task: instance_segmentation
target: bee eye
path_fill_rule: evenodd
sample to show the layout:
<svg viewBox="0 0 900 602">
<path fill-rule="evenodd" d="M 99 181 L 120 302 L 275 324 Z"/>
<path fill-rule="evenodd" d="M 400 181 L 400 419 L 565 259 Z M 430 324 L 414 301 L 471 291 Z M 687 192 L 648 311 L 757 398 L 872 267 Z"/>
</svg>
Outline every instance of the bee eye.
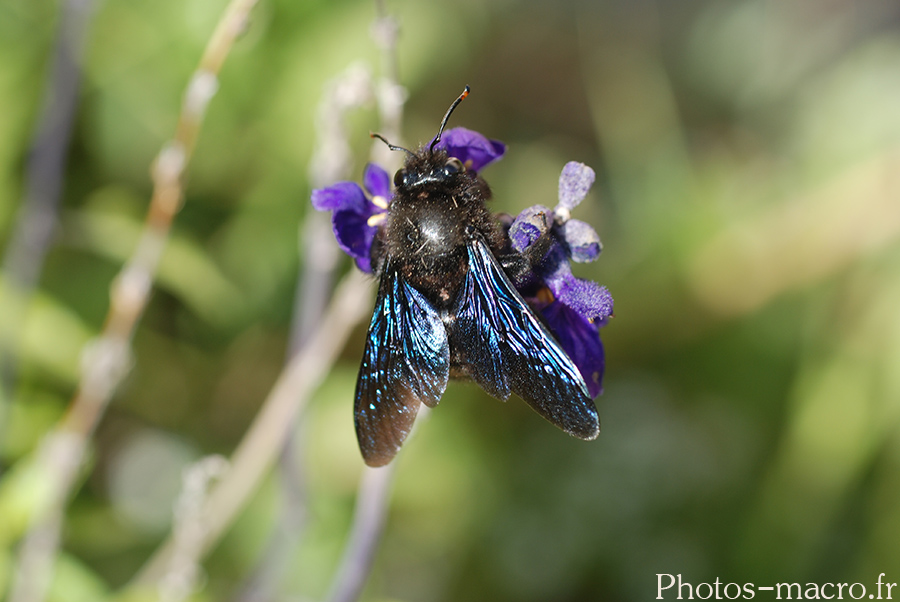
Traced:
<svg viewBox="0 0 900 602">
<path fill-rule="evenodd" d="M 407 173 L 406 169 L 399 169 L 395 174 L 393 180 L 395 187 L 399 187 L 403 185 L 407 177 Z"/>
<path fill-rule="evenodd" d="M 444 165 L 443 170 L 445 176 L 449 176 L 458 173 L 462 172 L 466 169 L 459 159 L 451 157 Z"/>
</svg>

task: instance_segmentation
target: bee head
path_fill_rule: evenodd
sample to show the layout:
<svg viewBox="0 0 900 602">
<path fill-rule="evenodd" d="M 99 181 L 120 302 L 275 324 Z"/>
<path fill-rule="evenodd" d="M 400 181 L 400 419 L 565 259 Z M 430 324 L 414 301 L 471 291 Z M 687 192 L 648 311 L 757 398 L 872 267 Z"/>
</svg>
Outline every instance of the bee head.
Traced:
<svg viewBox="0 0 900 602">
<path fill-rule="evenodd" d="M 428 183 L 437 183 L 450 181 L 467 170 L 458 158 L 448 156 L 446 152 L 440 149 L 435 150 L 435 146 L 440 142 L 442 134 L 450 116 L 454 110 L 469 94 L 470 88 L 466 85 L 463 92 L 451 105 L 443 118 L 436 136 L 428 147 L 415 153 L 403 147 L 393 145 L 380 135 L 375 133 L 369 135 L 383 141 L 392 150 L 401 150 L 407 153 L 408 157 L 404 167 L 396 172 L 393 181 L 396 188 L 413 188 Z"/>
<path fill-rule="evenodd" d="M 466 169 L 462 162 L 457 158 L 447 156 L 446 152 L 442 151 L 433 152 L 429 149 L 420 155 L 414 155 L 407 161 L 406 165 L 395 173 L 393 182 L 396 188 L 414 188 L 427 183 L 444 183 L 452 180 L 460 174 L 465 173 Z"/>
</svg>

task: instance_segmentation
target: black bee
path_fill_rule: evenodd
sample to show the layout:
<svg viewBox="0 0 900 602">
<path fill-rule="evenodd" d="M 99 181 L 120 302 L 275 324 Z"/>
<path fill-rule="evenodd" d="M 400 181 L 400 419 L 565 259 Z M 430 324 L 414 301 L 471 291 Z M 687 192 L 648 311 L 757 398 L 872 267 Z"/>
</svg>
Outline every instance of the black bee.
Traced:
<svg viewBox="0 0 900 602">
<path fill-rule="evenodd" d="M 506 400 L 513 391 L 542 416 L 570 434 L 589 441 L 599 434 L 599 416 L 579 370 L 509 280 L 529 270 L 550 247 L 549 230 L 527 255 L 510 251 L 503 229 L 485 205 L 491 194 L 486 182 L 445 151 L 436 148 L 451 112 L 468 94 L 469 86 L 448 110 L 432 143 L 414 152 L 387 143 L 390 148 L 408 153 L 404 166 L 394 177 L 395 190 L 382 232 L 372 251 L 373 266 L 380 275 L 380 286 L 357 382 L 355 401 L 355 426 L 364 461 L 371 466 L 384 466 L 395 456 L 412 426 L 420 405 L 437 406 L 450 378 L 470 378 L 495 398 Z"/>
</svg>

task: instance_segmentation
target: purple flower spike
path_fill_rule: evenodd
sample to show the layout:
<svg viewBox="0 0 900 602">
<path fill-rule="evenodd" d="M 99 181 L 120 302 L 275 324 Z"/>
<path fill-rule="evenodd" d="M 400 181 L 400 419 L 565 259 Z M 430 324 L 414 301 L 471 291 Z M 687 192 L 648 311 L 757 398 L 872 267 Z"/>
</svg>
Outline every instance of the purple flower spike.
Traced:
<svg viewBox="0 0 900 602">
<path fill-rule="evenodd" d="M 552 211 L 547 207 L 540 205 L 536 205 L 522 211 L 510 226 L 509 235 L 513 247 L 517 252 L 522 252 L 533 244 L 552 223 Z"/>
<path fill-rule="evenodd" d="M 371 217 L 385 212 L 391 197 L 389 176 L 386 171 L 373 163 L 366 166 L 363 179 L 366 191 L 372 196 L 370 200 L 359 185 L 353 182 L 340 182 L 326 188 L 313 190 L 311 200 L 314 208 L 321 211 L 329 210 L 333 212 L 332 223 L 334 234 L 341 249 L 355 259 L 358 267 L 363 271 L 371 273 L 372 269 L 370 255 L 372 243 L 377 231 L 377 225 L 373 225 Z"/>
<path fill-rule="evenodd" d="M 594 182 L 596 176 L 594 170 L 582 163 L 574 162 L 568 162 L 563 169 L 559 181 L 559 204 L 556 209 L 558 213 L 566 210 L 570 210 L 577 206 L 586 196 Z"/>
<path fill-rule="evenodd" d="M 553 283 L 548 282 L 552 291 L 558 300 L 592 323 L 604 324 L 613 312 L 613 300 L 606 287 L 601 286 L 593 281 L 577 278 L 570 274 Z"/>
<path fill-rule="evenodd" d="M 488 139 L 479 133 L 462 127 L 457 127 L 446 131 L 442 135 L 441 139 L 435 147 L 444 150 L 452 157 L 459 159 L 469 169 L 476 172 L 491 163 L 501 158 L 506 150 L 506 145 L 499 141 Z"/>
<path fill-rule="evenodd" d="M 553 211 L 544 206 L 536 205 L 521 212 L 509 227 L 508 234 L 512 248 L 521 253 L 526 252 L 543 234 L 552 237 L 548 251 L 534 267 L 532 277 L 522 280 L 526 291 L 544 287 L 553 295 L 549 304 L 542 300 L 540 293 L 529 300 L 539 308 L 560 344 L 578 368 L 584 378 L 591 396 L 599 396 L 604 368 L 604 352 L 598 331 L 613 313 L 613 300 L 607 289 L 594 282 L 576 277 L 572 274 L 570 262 L 587 262 L 595 260 L 603 248 L 598 234 L 588 223 L 570 218 L 570 211 L 585 198 L 595 179 L 595 171 L 581 163 L 571 162 L 564 167 L 559 180 L 559 203 Z"/>
<path fill-rule="evenodd" d="M 565 243 L 569 255 L 572 261 L 579 263 L 584 263 L 596 260 L 602 250 L 602 244 L 599 236 L 592 226 L 580 220 L 570 219 L 559 227 L 560 234 Z"/>
</svg>

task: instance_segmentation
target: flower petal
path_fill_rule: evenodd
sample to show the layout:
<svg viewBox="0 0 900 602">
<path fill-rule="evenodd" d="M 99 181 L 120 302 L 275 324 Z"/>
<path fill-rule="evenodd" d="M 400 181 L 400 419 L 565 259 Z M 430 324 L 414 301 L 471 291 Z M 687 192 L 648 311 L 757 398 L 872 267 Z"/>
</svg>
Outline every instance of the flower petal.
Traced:
<svg viewBox="0 0 900 602">
<path fill-rule="evenodd" d="M 357 266 L 361 271 L 368 273 L 373 273 L 373 269 L 371 263 L 371 259 L 368 257 L 360 257 L 354 258 Z"/>
<path fill-rule="evenodd" d="M 596 260 L 602 250 L 602 244 L 599 236 L 592 226 L 580 220 L 570 219 L 557 228 L 565 244 L 571 260 L 578 263 L 590 262 Z"/>
<path fill-rule="evenodd" d="M 591 396 L 596 398 L 602 391 L 602 379 L 605 367 L 605 356 L 603 346 L 598 331 L 598 325 L 589 322 L 576 312 L 559 301 L 554 301 L 542 309 L 541 312 L 563 349 L 575 363 L 584 378 Z"/>
<path fill-rule="evenodd" d="M 342 250 L 357 260 L 357 265 L 364 271 L 371 272 L 370 256 L 371 248 L 377 229 L 367 224 L 367 217 L 354 211 L 335 211 L 332 218 L 333 230 L 338 243 Z"/>
<path fill-rule="evenodd" d="M 363 187 L 373 196 L 380 196 L 387 200 L 391 199 L 390 179 L 389 174 L 382 168 L 378 165 L 373 163 L 368 163 L 365 167 L 363 175 Z"/>
<path fill-rule="evenodd" d="M 594 170 L 583 163 L 575 162 L 569 162 L 564 167 L 560 176 L 559 183 L 559 203 L 557 211 L 561 208 L 568 210 L 572 209 L 579 204 L 586 196 L 594 182 L 596 176 Z"/>
<path fill-rule="evenodd" d="M 339 182 L 326 188 L 312 190 L 311 201 L 314 208 L 321 211 L 352 211 L 369 216 L 372 212 L 371 203 L 367 200 L 361 187 L 356 182 Z"/>
<path fill-rule="evenodd" d="M 508 234 L 514 249 L 519 252 L 523 252 L 535 242 L 546 230 L 550 225 L 552 211 L 547 207 L 540 205 L 535 205 L 524 210 L 516 217 L 509 229 Z"/>
<path fill-rule="evenodd" d="M 570 273 L 559 278 L 547 278 L 547 284 L 558 300 L 573 310 L 585 319 L 591 322 L 603 324 L 608 317 L 613 313 L 613 299 L 606 288 L 592 281 L 576 278 Z"/>
<path fill-rule="evenodd" d="M 439 143 L 434 147 L 446 150 L 451 157 L 458 158 L 471 170 L 476 172 L 496 160 L 500 159 L 506 150 L 506 145 L 499 141 L 488 139 L 479 133 L 462 127 L 456 127 L 444 132 Z"/>
</svg>

